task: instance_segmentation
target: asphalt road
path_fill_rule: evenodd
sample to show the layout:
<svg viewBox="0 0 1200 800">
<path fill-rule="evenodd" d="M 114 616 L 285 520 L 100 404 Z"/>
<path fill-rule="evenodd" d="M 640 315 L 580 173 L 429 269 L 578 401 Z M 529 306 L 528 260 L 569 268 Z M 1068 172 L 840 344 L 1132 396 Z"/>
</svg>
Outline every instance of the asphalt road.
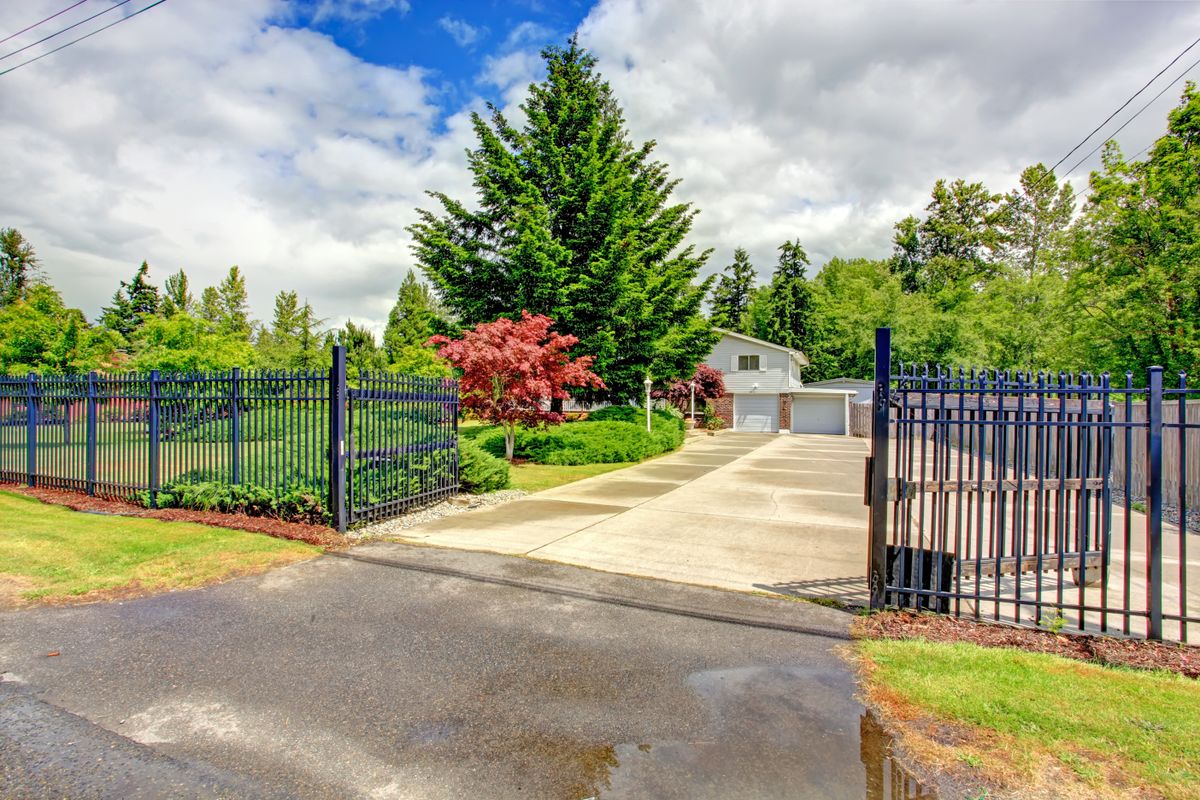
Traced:
<svg viewBox="0 0 1200 800">
<path fill-rule="evenodd" d="M 844 643 L 848 615 L 815 606 L 599 573 L 489 554 L 379 544 L 354 551 L 370 560 L 402 560 L 420 569 L 328 557 L 212 587 L 118 603 L 0 613 L 0 761 L 0 796 L 171 797 L 568 798 L 862 798 L 867 792 L 853 677 L 834 649 Z M 728 617 L 749 619 L 751 626 L 716 620 Z"/>
</svg>

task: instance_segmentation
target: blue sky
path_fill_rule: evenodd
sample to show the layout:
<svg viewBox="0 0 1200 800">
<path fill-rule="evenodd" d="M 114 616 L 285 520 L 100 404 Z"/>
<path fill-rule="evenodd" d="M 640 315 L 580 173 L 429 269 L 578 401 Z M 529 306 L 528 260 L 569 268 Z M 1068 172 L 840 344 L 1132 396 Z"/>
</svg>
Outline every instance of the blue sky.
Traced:
<svg viewBox="0 0 1200 800">
<path fill-rule="evenodd" d="M 502 98 L 499 88 L 486 80 L 487 58 L 518 49 L 539 49 L 548 44 L 563 44 L 586 16 L 593 3 L 564 0 L 509 2 L 486 0 L 447 2 L 396 2 L 381 0 L 362 7 L 351 2 L 346 10 L 323 11 L 321 2 L 303 10 L 288 24 L 310 28 L 331 36 L 339 46 L 370 63 L 392 67 L 418 67 L 427 74 L 427 82 L 436 89 L 435 101 L 447 115 L 475 98 L 498 103 Z"/>
<path fill-rule="evenodd" d="M 704 274 L 719 271 L 741 245 L 763 278 L 769 278 L 780 242 L 798 238 L 818 267 L 832 257 L 887 257 L 896 220 L 923 210 L 936 179 L 960 177 L 1008 192 L 1025 166 L 1054 162 L 1195 37 L 1200 5 L 1179 3 L 874 0 L 539 0 L 439 2 L 432 0 L 170 0 L 125 23 L 0 78 L 0 176 L 0 227 L 18 227 L 39 251 L 48 278 L 91 318 L 145 259 L 156 282 L 183 268 L 198 293 L 237 264 L 245 272 L 254 315 L 269 320 L 275 293 L 294 289 L 334 325 L 348 320 L 381 330 L 402 279 L 416 265 L 408 229 L 435 190 L 473 205 L 475 196 L 464 152 L 476 143 L 468 115 L 496 102 L 516 124 L 527 85 L 543 75 L 538 51 L 578 31 L 623 108 L 632 140 L 657 142 L 656 156 L 680 182 L 673 197 L 700 210 L 687 243 L 714 252 Z M 1162 132 L 1167 111 L 1180 97 L 1176 85 L 1119 135 L 1127 153 L 1136 153 Z M 5 4 L 0 36 L 62 9 L 68 0 L 22 0 Z M 54 23 L 69 24 L 116 0 L 89 0 Z M 1081 189 L 1095 158 L 1070 178 Z M 39 29 L 6 45 L 19 47 L 45 33 Z M 126 13 L 150 0 L 136 0 L 113 14 Z M 1183 61 L 1150 90 L 1177 76 Z"/>
</svg>

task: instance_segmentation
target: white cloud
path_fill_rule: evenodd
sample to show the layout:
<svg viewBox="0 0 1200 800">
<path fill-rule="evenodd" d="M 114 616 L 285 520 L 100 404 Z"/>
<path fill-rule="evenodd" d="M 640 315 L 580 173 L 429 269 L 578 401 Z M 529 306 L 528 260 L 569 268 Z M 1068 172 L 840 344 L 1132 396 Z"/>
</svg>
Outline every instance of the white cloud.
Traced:
<svg viewBox="0 0 1200 800">
<path fill-rule="evenodd" d="M 316 0 L 308 4 L 310 17 L 315 24 L 333 20 L 340 20 L 353 23 L 361 23 L 375 18 L 389 11 L 395 10 L 402 14 L 406 14 L 412 9 L 409 0 Z"/>
<path fill-rule="evenodd" d="M 438 19 L 438 23 L 441 28 L 450 35 L 453 40 L 461 47 L 468 47 L 476 43 L 487 33 L 487 29 L 470 25 L 464 20 L 445 15 Z"/>
</svg>

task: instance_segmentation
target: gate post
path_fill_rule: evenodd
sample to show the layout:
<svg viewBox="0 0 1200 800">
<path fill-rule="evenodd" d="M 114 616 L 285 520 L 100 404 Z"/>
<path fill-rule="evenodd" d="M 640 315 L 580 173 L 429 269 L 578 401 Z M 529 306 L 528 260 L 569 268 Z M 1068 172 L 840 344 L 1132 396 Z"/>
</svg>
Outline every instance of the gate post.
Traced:
<svg viewBox="0 0 1200 800">
<path fill-rule="evenodd" d="M 1162 459 L 1162 449 L 1163 367 L 1153 365 L 1149 370 L 1149 394 L 1147 402 L 1147 547 L 1147 581 L 1148 639 L 1162 640 L 1163 605 L 1162 600 Z"/>
<path fill-rule="evenodd" d="M 874 385 L 872 411 L 871 454 L 868 460 L 869 540 L 869 562 L 868 567 L 870 598 L 870 608 L 874 610 L 884 608 L 886 601 L 887 555 L 887 506 L 888 502 L 887 481 L 889 462 L 889 426 L 891 359 L 891 328 L 878 328 L 876 332 Z"/>
<path fill-rule="evenodd" d="M 148 484 L 149 504 L 151 508 L 156 508 L 156 497 L 159 486 L 160 437 L 159 432 L 159 382 L 160 374 L 158 370 L 152 370 L 149 374 L 149 415 L 148 430 L 149 446 L 148 471 Z"/>
<path fill-rule="evenodd" d="M 26 416 L 27 430 L 27 473 L 28 485 L 32 487 L 36 484 L 37 464 L 36 437 L 37 419 L 38 421 L 36 374 L 31 372 L 27 376 L 26 404 L 27 412 Z"/>
<path fill-rule="evenodd" d="M 97 373 L 93 371 L 88 374 L 87 389 L 85 435 L 86 469 L 86 491 L 89 496 L 95 496 L 97 465 L 97 432 L 98 400 Z"/>
<path fill-rule="evenodd" d="M 348 524 L 346 502 L 346 402 L 347 396 L 346 373 L 346 348 L 340 344 L 333 348 L 333 359 L 329 374 L 330 429 L 329 434 L 329 487 L 330 491 L 329 506 L 333 520 L 333 527 L 340 532 L 345 532 Z"/>
</svg>

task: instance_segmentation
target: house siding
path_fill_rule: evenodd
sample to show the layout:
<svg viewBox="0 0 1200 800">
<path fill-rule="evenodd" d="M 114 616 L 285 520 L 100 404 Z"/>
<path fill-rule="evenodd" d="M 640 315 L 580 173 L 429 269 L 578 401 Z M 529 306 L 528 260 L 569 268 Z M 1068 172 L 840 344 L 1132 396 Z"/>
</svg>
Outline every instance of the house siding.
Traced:
<svg viewBox="0 0 1200 800">
<path fill-rule="evenodd" d="M 790 391 L 791 358 L 786 351 L 765 347 L 729 336 L 723 336 L 704 363 L 723 373 L 726 390 L 728 394 L 759 393 L 777 393 Z M 760 360 L 760 371 L 739 371 L 733 368 L 735 364 L 734 359 L 740 355 L 758 355 Z"/>
</svg>

